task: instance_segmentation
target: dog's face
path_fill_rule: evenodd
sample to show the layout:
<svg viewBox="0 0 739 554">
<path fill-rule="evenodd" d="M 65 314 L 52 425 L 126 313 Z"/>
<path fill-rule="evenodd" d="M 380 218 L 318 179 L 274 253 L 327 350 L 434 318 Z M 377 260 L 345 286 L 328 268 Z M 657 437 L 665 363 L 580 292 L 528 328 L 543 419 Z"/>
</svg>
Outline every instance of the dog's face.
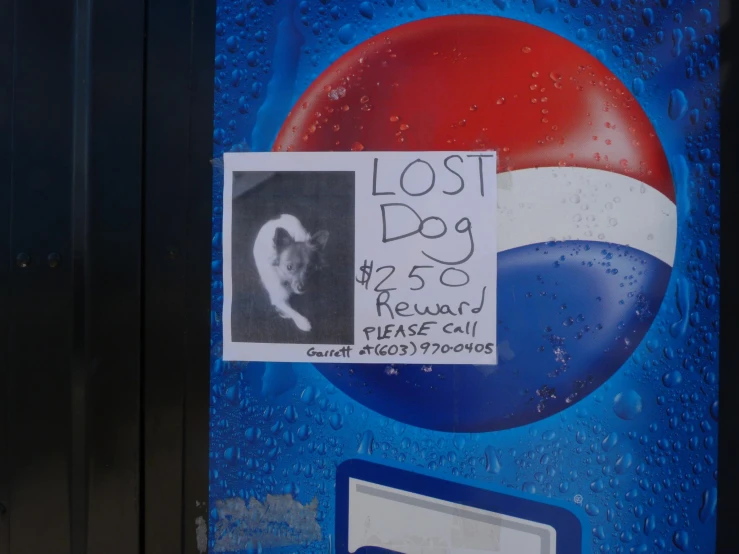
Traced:
<svg viewBox="0 0 739 554">
<path fill-rule="evenodd" d="M 316 232 L 306 241 L 295 241 L 283 228 L 278 228 L 275 233 L 274 242 L 277 253 L 277 257 L 275 261 L 275 269 L 282 283 L 294 293 L 299 295 L 305 293 L 309 277 L 323 265 L 322 253 L 328 239 L 329 233 L 325 230 Z"/>
</svg>

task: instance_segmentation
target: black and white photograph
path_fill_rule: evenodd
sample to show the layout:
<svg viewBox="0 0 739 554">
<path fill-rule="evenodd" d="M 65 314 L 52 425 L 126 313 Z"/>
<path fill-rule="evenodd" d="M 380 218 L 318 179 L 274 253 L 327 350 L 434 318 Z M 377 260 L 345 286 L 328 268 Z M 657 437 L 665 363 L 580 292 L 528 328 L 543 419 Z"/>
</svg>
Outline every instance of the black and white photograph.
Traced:
<svg viewBox="0 0 739 554">
<path fill-rule="evenodd" d="M 235 343 L 263 343 L 349 345 L 354 343 L 355 175 L 352 171 L 234 171 L 232 175 L 231 218 L 231 340 Z"/>
</svg>

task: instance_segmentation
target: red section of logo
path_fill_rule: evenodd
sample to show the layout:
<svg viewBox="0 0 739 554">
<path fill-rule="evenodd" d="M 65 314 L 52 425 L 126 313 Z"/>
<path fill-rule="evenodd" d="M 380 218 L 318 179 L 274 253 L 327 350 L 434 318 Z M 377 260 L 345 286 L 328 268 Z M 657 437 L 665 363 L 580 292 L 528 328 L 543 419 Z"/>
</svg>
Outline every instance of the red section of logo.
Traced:
<svg viewBox="0 0 739 554">
<path fill-rule="evenodd" d="M 578 46 L 555 34 L 529 24 L 497 17 L 464 15 L 429 18 L 397 27 L 357 46 L 330 66 L 305 92 L 288 117 L 275 142 L 274 151 L 495 150 L 499 153 L 499 172 L 540 167 L 570 166 L 605 170 L 624 174 L 650 185 L 674 202 L 675 196 L 668 163 L 654 128 L 631 93 L 608 68 Z"/>
</svg>

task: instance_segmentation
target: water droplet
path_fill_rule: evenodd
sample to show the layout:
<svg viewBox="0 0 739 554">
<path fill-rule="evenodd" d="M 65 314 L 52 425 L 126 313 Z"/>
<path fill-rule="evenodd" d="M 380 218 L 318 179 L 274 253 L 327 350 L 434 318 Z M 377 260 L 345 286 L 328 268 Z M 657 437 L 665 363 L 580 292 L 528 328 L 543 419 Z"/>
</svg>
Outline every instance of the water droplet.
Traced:
<svg viewBox="0 0 739 554">
<path fill-rule="evenodd" d="M 272 434 L 276 435 L 280 433 L 284 427 L 284 425 L 281 421 L 277 420 L 271 427 L 270 430 Z"/>
<path fill-rule="evenodd" d="M 373 19 L 374 15 L 374 7 L 372 3 L 368 1 L 360 2 L 359 9 L 359 13 L 364 17 L 368 19 Z"/>
<path fill-rule="evenodd" d="M 687 551 L 689 547 L 689 536 L 686 530 L 681 530 L 674 533 L 673 538 L 673 542 L 677 548 L 678 548 L 682 551 Z"/>
<path fill-rule="evenodd" d="M 713 487 L 704 491 L 702 498 L 702 504 L 699 511 L 699 518 L 701 522 L 706 523 L 711 518 L 715 517 L 717 506 L 717 488 Z"/>
<path fill-rule="evenodd" d="M 293 482 L 292 482 L 288 484 L 286 484 L 283 488 L 283 494 L 288 494 L 292 496 L 294 499 L 299 493 L 299 489 L 298 485 Z"/>
<path fill-rule="evenodd" d="M 557 13 L 557 5 L 556 0 L 534 0 L 533 3 L 535 11 L 540 14 L 546 11 L 553 13 Z"/>
<path fill-rule="evenodd" d="M 668 107 L 668 115 L 673 120 L 678 120 L 684 116 L 688 108 L 688 103 L 685 94 L 679 89 L 674 89 L 670 92 Z"/>
<path fill-rule="evenodd" d="M 678 311 L 681 317 L 681 319 L 670 326 L 670 333 L 673 337 L 677 338 L 681 336 L 686 332 L 690 320 L 689 307 L 691 294 L 690 291 L 690 282 L 683 276 L 679 276 L 676 282 L 676 293 L 675 298 Z M 700 243 L 699 250 L 700 252 Z"/>
<path fill-rule="evenodd" d="M 502 470 L 502 465 L 496 452 L 493 446 L 488 446 L 485 450 L 485 467 L 487 472 L 497 474 Z"/>
<path fill-rule="evenodd" d="M 677 387 L 681 384 L 683 379 L 681 374 L 679 370 L 674 370 L 664 374 L 662 378 L 663 383 L 666 387 L 671 388 Z"/>
<path fill-rule="evenodd" d="M 225 460 L 228 461 L 232 461 L 235 459 L 236 455 L 236 450 L 234 447 L 230 447 L 225 449 L 223 455 Z"/>
<path fill-rule="evenodd" d="M 363 434 L 360 440 L 360 443 L 357 450 L 358 454 L 372 454 L 374 447 L 374 433 L 370 430 L 366 430 Z"/>
<path fill-rule="evenodd" d="M 607 452 L 617 445 L 618 441 L 618 435 L 616 432 L 612 432 L 604 438 L 602 442 L 602 446 L 603 450 Z"/>
<path fill-rule="evenodd" d="M 295 422 L 298 418 L 298 414 L 294 407 L 292 405 L 288 405 L 285 410 L 284 413 L 285 420 L 291 423 Z"/>
<path fill-rule="evenodd" d="M 599 515 L 600 514 L 600 510 L 597 505 L 589 503 L 585 504 L 585 510 L 587 514 L 594 517 Z"/>
<path fill-rule="evenodd" d="M 656 519 L 654 515 L 650 515 L 645 518 L 644 525 L 644 534 L 648 536 L 650 534 L 655 530 L 656 526 Z"/>
<path fill-rule="evenodd" d="M 619 474 L 623 474 L 629 470 L 633 464 L 633 455 L 630 453 L 625 453 L 617 459 L 615 466 L 615 471 Z"/>
<path fill-rule="evenodd" d="M 343 425 L 343 420 L 342 416 L 338 413 L 335 413 L 330 417 L 329 422 L 331 426 L 334 430 L 339 430 Z"/>
<path fill-rule="evenodd" d="M 218 54 L 215 58 L 215 68 L 218 69 L 224 69 L 226 66 L 228 62 L 228 58 L 226 55 L 222 54 Z"/>
<path fill-rule="evenodd" d="M 226 45 L 228 50 L 233 53 L 237 51 L 238 51 L 240 43 L 239 38 L 236 36 L 230 36 L 226 41 Z"/>
<path fill-rule="evenodd" d="M 257 441 L 261 436 L 261 431 L 259 428 L 251 427 L 246 430 L 245 435 L 247 441 L 252 443 Z"/>
<path fill-rule="evenodd" d="M 346 24 L 339 28 L 337 35 L 341 43 L 346 44 L 350 44 L 354 40 L 355 36 L 355 32 L 352 24 Z"/>
<path fill-rule="evenodd" d="M 629 389 L 614 396 L 613 409 L 617 416 L 625 420 L 629 420 L 633 419 L 641 413 L 643 408 L 643 404 L 641 396 L 636 391 Z"/>
<path fill-rule="evenodd" d="M 298 438 L 302 441 L 306 440 L 312 435 L 312 431 L 310 427 L 306 423 L 298 428 L 297 433 Z"/>
<path fill-rule="evenodd" d="M 635 95 L 638 96 L 642 95 L 644 93 L 645 87 L 644 81 L 640 78 L 636 77 L 638 78 L 634 78 L 632 85 L 632 90 Z"/>
<path fill-rule="evenodd" d="M 674 58 L 680 56 L 681 52 L 683 37 L 684 36 L 682 30 L 678 28 L 672 30 L 672 37 L 673 45 L 671 51 Z"/>
<path fill-rule="evenodd" d="M 642 12 L 642 20 L 644 24 L 648 27 L 652 25 L 654 21 L 654 13 L 652 9 L 650 8 L 645 8 Z"/>
<path fill-rule="evenodd" d="M 235 401 L 238 397 L 238 391 L 237 387 L 233 386 L 231 387 L 230 387 L 226 390 L 224 395 L 227 400 L 231 401 Z"/>
<path fill-rule="evenodd" d="M 351 150 L 354 151 L 360 151 L 364 150 L 364 146 L 363 144 L 359 142 L 356 142 L 352 145 Z"/>
</svg>

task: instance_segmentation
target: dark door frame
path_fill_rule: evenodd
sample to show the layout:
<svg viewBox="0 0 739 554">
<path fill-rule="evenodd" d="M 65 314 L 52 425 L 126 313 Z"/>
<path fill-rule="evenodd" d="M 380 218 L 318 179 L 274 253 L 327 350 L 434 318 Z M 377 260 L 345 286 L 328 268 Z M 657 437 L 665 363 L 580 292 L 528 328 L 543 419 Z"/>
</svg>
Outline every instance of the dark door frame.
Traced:
<svg viewBox="0 0 739 554">
<path fill-rule="evenodd" d="M 210 279 L 212 109 L 215 0 L 66 0 L 46 3 L 0 0 L 0 345 L 0 553 L 111 554 L 200 552 L 207 519 Z"/>
</svg>

